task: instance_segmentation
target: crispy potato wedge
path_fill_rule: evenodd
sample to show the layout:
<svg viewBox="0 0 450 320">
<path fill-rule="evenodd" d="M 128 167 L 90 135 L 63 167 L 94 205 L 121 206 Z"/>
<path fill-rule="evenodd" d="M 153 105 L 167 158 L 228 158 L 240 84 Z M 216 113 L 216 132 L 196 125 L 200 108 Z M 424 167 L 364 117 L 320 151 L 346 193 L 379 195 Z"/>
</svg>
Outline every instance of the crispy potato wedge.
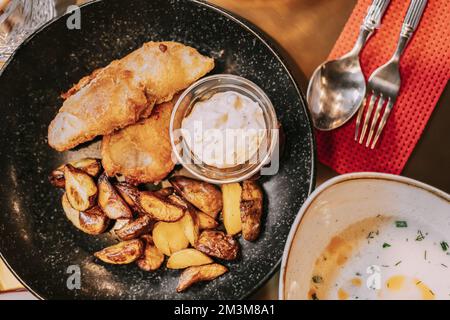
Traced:
<svg viewBox="0 0 450 320">
<path fill-rule="evenodd" d="M 176 194 L 172 194 L 167 197 L 168 201 L 185 209 L 185 214 L 180 220 L 183 225 L 183 230 L 191 245 L 194 246 L 198 238 L 200 231 L 199 219 L 196 214 L 196 210 L 193 206 L 186 202 Z"/>
<path fill-rule="evenodd" d="M 205 254 L 197 250 L 192 248 L 181 250 L 171 255 L 167 262 L 167 268 L 172 269 L 184 269 L 188 267 L 194 266 L 198 266 L 212 263 L 214 261 Z"/>
<path fill-rule="evenodd" d="M 145 247 L 143 256 L 136 261 L 139 268 L 145 271 L 153 271 L 158 269 L 162 264 L 164 260 L 164 255 L 154 244 L 151 235 L 144 235 L 140 238 L 145 242 Z"/>
<path fill-rule="evenodd" d="M 242 200 L 240 206 L 240 211 L 242 223 L 242 235 L 245 240 L 249 241 L 253 241 L 257 239 L 259 235 L 261 227 L 261 220 L 263 209 L 263 194 L 262 190 L 258 184 L 254 181 L 244 181 L 242 187 Z"/>
<path fill-rule="evenodd" d="M 185 290 L 195 283 L 202 281 L 209 281 L 215 279 L 228 271 L 228 270 L 225 266 L 215 263 L 199 266 L 193 266 L 188 268 L 183 271 L 180 277 L 177 288 L 177 292 L 181 292 Z"/>
<path fill-rule="evenodd" d="M 189 246 L 189 242 L 188 238 L 184 235 L 183 225 L 180 220 L 176 222 L 157 222 L 154 227 L 152 233 L 153 241 L 156 247 L 163 253 L 168 256 L 169 256 L 176 252 L 186 248 Z"/>
<path fill-rule="evenodd" d="M 107 175 L 104 173 L 99 177 L 98 184 L 99 195 L 98 198 L 98 203 L 107 216 L 111 219 L 129 219 L 133 217 L 132 213 L 126 202 L 121 197 L 114 187 L 108 179 Z"/>
<path fill-rule="evenodd" d="M 241 196 L 242 189 L 239 183 L 232 183 L 230 184 L 225 184 L 221 186 L 222 190 L 223 200 L 223 210 L 222 212 L 223 222 L 226 230 L 229 235 L 235 235 L 241 232 L 242 228 L 240 208 Z"/>
<path fill-rule="evenodd" d="M 242 235 L 245 240 L 249 241 L 253 241 L 257 239 L 260 233 L 261 226 L 262 208 L 262 202 L 255 200 L 246 200 L 248 201 L 243 200 L 241 203 L 240 208 L 242 223 Z"/>
<path fill-rule="evenodd" d="M 65 214 L 69 221 L 71 221 L 74 226 L 79 229 L 82 230 L 80 223 L 79 216 L 79 211 L 74 209 L 70 204 L 67 198 L 67 197 L 66 193 L 64 193 L 61 199 L 62 206 Z"/>
<path fill-rule="evenodd" d="M 131 209 L 135 212 L 141 213 L 145 213 L 143 211 L 139 206 L 139 193 L 140 191 L 134 186 L 128 183 L 124 182 L 119 182 L 114 185 L 114 186 L 120 195 Z"/>
<path fill-rule="evenodd" d="M 95 206 L 87 210 L 79 213 L 79 218 L 81 230 L 89 234 L 93 235 L 97 235 L 101 234 L 108 228 L 110 221 L 109 219 L 101 209 L 99 206 Z"/>
<path fill-rule="evenodd" d="M 167 187 L 163 188 L 154 192 L 157 196 L 159 196 L 163 198 L 165 198 L 171 195 L 175 192 L 173 187 Z"/>
<path fill-rule="evenodd" d="M 200 232 L 199 221 L 197 215 L 193 212 L 189 210 L 185 212 L 185 214 L 180 220 L 181 223 L 183 228 L 184 233 L 187 238 L 192 246 L 196 246 L 195 245 L 199 237 Z"/>
<path fill-rule="evenodd" d="M 133 262 L 140 258 L 144 251 L 144 246 L 143 242 L 139 239 L 132 239 L 134 240 L 124 241 L 119 243 L 108 247 L 98 252 L 94 253 L 94 256 L 106 263 L 115 264 L 128 264 Z"/>
<path fill-rule="evenodd" d="M 80 169 L 88 174 L 93 177 L 97 177 L 100 173 L 102 169 L 101 162 L 101 160 L 96 158 L 85 158 L 75 161 L 69 163 L 76 168 Z"/>
<path fill-rule="evenodd" d="M 64 167 L 65 187 L 67 198 L 72 207 L 76 210 L 80 211 L 84 211 L 94 206 L 96 202 L 98 190 L 97 186 L 94 181 L 92 177 L 80 169 L 78 169 L 69 164 Z"/>
<path fill-rule="evenodd" d="M 116 235 L 122 240 L 129 240 L 137 238 L 144 234 L 150 233 L 154 223 L 150 216 L 146 215 L 142 215 L 130 222 L 121 228 L 115 231 Z"/>
<path fill-rule="evenodd" d="M 261 188 L 257 182 L 252 180 L 245 180 L 247 181 L 243 181 L 242 186 L 242 195 L 241 193 L 242 200 L 248 201 L 249 200 L 258 200 L 262 202 L 263 200 L 263 193 Z"/>
<path fill-rule="evenodd" d="M 86 158 L 79 160 L 68 163 L 74 167 L 83 171 L 93 177 L 97 177 L 102 169 L 100 159 L 92 158 Z M 65 165 L 61 165 L 56 169 L 51 172 L 48 178 L 49 178 L 50 183 L 56 187 L 60 188 L 64 188 L 65 186 L 64 169 Z"/>
<path fill-rule="evenodd" d="M 196 180 L 182 176 L 176 176 L 169 179 L 170 183 L 174 186 L 175 190 L 179 193 L 190 203 L 203 212 L 208 214 L 214 218 L 216 218 L 217 214 L 222 210 L 222 195 L 220 189 L 213 185 L 205 182 Z"/>
<path fill-rule="evenodd" d="M 171 194 L 166 197 L 166 199 L 167 201 L 173 204 L 183 208 L 186 210 L 195 209 L 195 208 L 179 196 L 176 194 Z"/>
<path fill-rule="evenodd" d="M 207 214 L 204 213 L 200 211 L 196 211 L 197 217 L 198 217 L 199 225 L 200 230 L 209 229 L 214 229 L 218 227 L 219 223 L 213 218 Z"/>
<path fill-rule="evenodd" d="M 201 234 L 196 244 L 195 248 L 200 251 L 210 256 L 216 257 L 220 259 L 227 260 L 233 260 L 237 258 L 239 247 L 237 242 L 232 236 L 228 235 L 221 231 L 204 230 Z"/>
<path fill-rule="evenodd" d="M 111 232 L 114 232 L 115 235 L 115 231 L 120 229 L 122 228 L 133 220 L 134 219 L 116 219 L 118 220 L 114 220 L 113 219 L 114 223 L 111 228 Z"/>
<path fill-rule="evenodd" d="M 54 186 L 58 188 L 65 188 L 64 168 L 66 166 L 64 165 L 63 165 L 55 169 L 49 174 L 48 179 L 50 183 Z"/>
<path fill-rule="evenodd" d="M 194 207 L 189 203 L 185 201 L 177 195 L 175 194 L 171 194 L 173 195 L 168 196 L 167 200 L 184 208 L 188 210 L 193 214 L 196 216 L 193 218 L 196 223 L 198 222 L 198 225 L 200 230 L 207 229 L 213 229 L 217 227 L 219 225 L 217 221 L 209 215 L 200 211 Z M 190 243 L 194 246 L 194 244 Z"/>
<path fill-rule="evenodd" d="M 146 214 L 150 215 L 153 219 L 158 221 L 173 222 L 178 220 L 182 218 L 184 214 L 185 209 L 159 196 L 152 192 L 148 192 L 144 191 L 139 193 L 139 205 Z"/>
</svg>

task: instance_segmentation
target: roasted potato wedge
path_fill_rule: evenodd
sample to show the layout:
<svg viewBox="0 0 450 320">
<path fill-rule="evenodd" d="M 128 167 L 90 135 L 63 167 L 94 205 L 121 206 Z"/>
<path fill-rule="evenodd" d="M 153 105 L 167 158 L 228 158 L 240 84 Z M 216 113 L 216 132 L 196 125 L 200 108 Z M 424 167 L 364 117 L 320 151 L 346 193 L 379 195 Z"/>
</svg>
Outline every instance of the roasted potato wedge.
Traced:
<svg viewBox="0 0 450 320">
<path fill-rule="evenodd" d="M 195 248 L 200 251 L 210 256 L 216 257 L 220 259 L 227 260 L 233 260 L 237 258 L 239 247 L 237 242 L 232 236 L 228 235 L 221 231 L 204 230 L 201 234 L 196 244 Z"/>
<path fill-rule="evenodd" d="M 192 266 L 198 266 L 212 263 L 213 261 L 212 259 L 203 253 L 197 250 L 192 248 L 181 250 L 171 255 L 167 262 L 167 268 L 172 269 L 183 269 Z"/>
<path fill-rule="evenodd" d="M 133 262 L 140 258 L 144 251 L 144 246 L 143 242 L 139 239 L 132 239 L 134 240 L 124 241 L 119 243 L 108 247 L 98 252 L 94 253 L 94 256 L 106 263 L 113 264 L 128 264 Z"/>
<path fill-rule="evenodd" d="M 80 211 L 84 211 L 94 206 L 96 202 L 98 190 L 97 186 L 92 177 L 80 169 L 78 169 L 69 164 L 64 167 L 65 189 L 67 196 L 68 201 L 74 209 Z"/>
<path fill-rule="evenodd" d="M 164 255 L 154 244 L 151 235 L 144 235 L 140 238 L 145 242 L 145 247 L 143 256 L 136 261 L 137 266 L 145 271 L 153 271 L 158 269 L 162 264 L 164 260 Z"/>
<path fill-rule="evenodd" d="M 185 234 L 183 229 L 183 225 L 181 221 L 175 222 L 157 222 L 154 227 L 152 233 L 154 245 L 163 253 L 168 256 L 169 256 L 176 252 L 186 248 L 189 246 L 189 241 Z"/>
<path fill-rule="evenodd" d="M 195 208 L 179 196 L 176 194 L 171 194 L 167 196 L 166 199 L 168 202 L 183 208 L 186 210 L 194 209 L 195 211 Z"/>
<path fill-rule="evenodd" d="M 119 182 L 114 185 L 114 186 L 120 195 L 127 204 L 134 212 L 143 213 L 144 213 L 142 209 L 139 206 L 139 193 L 140 191 L 134 186 L 128 183 L 124 182 Z"/>
<path fill-rule="evenodd" d="M 242 223 L 242 235 L 245 240 L 249 241 L 253 241 L 257 239 L 259 235 L 261 227 L 261 220 L 263 209 L 263 194 L 262 190 L 258 184 L 254 181 L 244 181 L 242 187 L 242 200 L 240 206 L 240 211 Z"/>
<path fill-rule="evenodd" d="M 252 180 L 245 180 L 247 181 L 243 181 L 242 186 L 242 195 L 241 193 L 242 200 L 246 201 L 253 200 L 263 201 L 263 193 L 261 188 L 257 182 Z"/>
<path fill-rule="evenodd" d="M 111 226 L 111 231 L 115 232 L 115 231 L 120 229 L 122 228 L 133 220 L 134 219 L 116 219 L 118 220 L 114 220 L 114 223 L 112 227 Z"/>
<path fill-rule="evenodd" d="M 182 176 L 176 176 L 169 179 L 170 183 L 174 186 L 175 190 L 185 199 L 201 211 L 208 214 L 214 218 L 216 218 L 217 214 L 222 210 L 222 195 L 220 189 L 213 185 L 205 182 L 196 180 Z"/>
<path fill-rule="evenodd" d="M 100 159 L 90 158 L 86 158 L 79 160 L 68 163 L 74 167 L 83 171 L 93 177 L 97 177 L 102 169 Z M 50 173 L 49 178 L 50 183 L 56 187 L 60 188 L 64 188 L 65 184 L 64 169 L 65 165 L 61 165 Z"/>
<path fill-rule="evenodd" d="M 64 193 L 61 199 L 62 206 L 65 214 L 69 221 L 71 221 L 74 226 L 79 229 L 83 231 L 80 224 L 79 214 L 80 212 L 72 207 L 68 201 L 66 193 Z"/>
<path fill-rule="evenodd" d="M 54 186 L 58 188 L 65 188 L 64 168 L 66 166 L 64 165 L 63 165 L 55 169 L 49 174 L 48 179 L 50 183 Z"/>
<path fill-rule="evenodd" d="M 97 235 L 102 233 L 108 228 L 110 220 L 101 209 L 99 206 L 95 206 L 85 211 L 81 211 L 79 214 L 79 218 L 81 230 L 89 234 L 93 235 Z"/>
<path fill-rule="evenodd" d="M 75 161 L 69 163 L 76 168 L 80 169 L 88 174 L 93 177 L 97 177 L 100 173 L 102 169 L 101 162 L 101 160 L 96 158 L 85 158 Z"/>
<path fill-rule="evenodd" d="M 185 210 L 185 214 L 180 220 L 183 225 L 183 230 L 191 245 L 194 246 L 198 238 L 200 231 L 199 220 L 195 212 L 197 211 L 193 206 L 186 202 L 178 196 L 174 194 L 167 196 L 167 199 L 169 202 L 184 208 Z"/>
<path fill-rule="evenodd" d="M 175 192 L 173 187 L 165 187 L 167 188 L 163 188 L 154 192 L 154 194 L 163 198 L 165 198 L 171 195 Z"/>
<path fill-rule="evenodd" d="M 223 200 L 223 210 L 222 212 L 223 222 L 226 230 L 229 235 L 235 235 L 241 232 L 242 228 L 240 208 L 241 197 L 242 189 L 239 183 L 232 183 L 230 184 L 225 184 L 221 186 L 222 190 Z"/>
<path fill-rule="evenodd" d="M 133 217 L 132 213 L 126 202 L 122 198 L 108 179 L 107 175 L 104 173 L 99 177 L 98 184 L 99 195 L 98 198 L 98 203 L 107 216 L 111 219 L 129 219 Z"/>
<path fill-rule="evenodd" d="M 225 266 L 215 263 L 199 266 L 193 266 L 188 268 L 183 271 L 180 277 L 177 288 L 177 292 L 181 292 L 185 290 L 195 283 L 202 281 L 209 281 L 215 279 L 228 271 L 228 270 Z"/>
<path fill-rule="evenodd" d="M 152 192 L 148 192 L 144 191 L 139 193 L 139 207 L 147 214 L 155 220 L 159 221 L 172 222 L 176 221 L 182 218 L 184 214 L 185 209 L 159 196 Z"/>
<path fill-rule="evenodd" d="M 192 246 L 196 246 L 195 245 L 199 237 L 200 232 L 199 221 L 197 215 L 193 212 L 189 210 L 185 212 L 185 215 L 180 219 L 181 225 L 182 223 L 184 233 L 187 238 Z"/>
<path fill-rule="evenodd" d="M 199 225 L 200 230 L 209 229 L 214 229 L 218 227 L 219 223 L 213 218 L 207 214 L 204 213 L 200 211 L 196 211 L 197 217 L 198 217 Z"/>
<path fill-rule="evenodd" d="M 129 240 L 137 238 L 144 234 L 150 233 L 154 222 L 149 215 L 142 215 L 130 222 L 121 228 L 115 231 L 116 235 L 122 240 Z"/>
<path fill-rule="evenodd" d="M 193 219 L 196 224 L 198 223 L 199 230 L 208 229 L 213 229 L 218 226 L 218 222 L 213 218 L 211 216 L 200 211 L 194 207 L 189 203 L 185 201 L 176 194 L 171 194 L 173 195 L 168 196 L 167 200 L 171 202 L 184 208 L 194 215 Z M 193 246 L 195 245 L 190 241 Z"/>
</svg>

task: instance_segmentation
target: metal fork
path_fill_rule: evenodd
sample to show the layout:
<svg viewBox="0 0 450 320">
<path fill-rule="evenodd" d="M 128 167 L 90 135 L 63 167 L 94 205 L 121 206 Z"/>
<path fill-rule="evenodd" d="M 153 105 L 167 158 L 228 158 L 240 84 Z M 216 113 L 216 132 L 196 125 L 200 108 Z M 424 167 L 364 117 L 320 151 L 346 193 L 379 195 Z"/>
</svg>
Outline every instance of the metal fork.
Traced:
<svg viewBox="0 0 450 320">
<path fill-rule="evenodd" d="M 374 71 L 368 81 L 366 98 L 358 112 L 355 133 L 355 141 L 358 141 L 359 130 L 366 103 L 369 100 L 367 111 L 365 115 L 363 125 L 359 139 L 359 143 L 362 144 L 370 121 L 375 104 L 376 104 L 375 112 L 372 119 L 365 146 L 374 149 L 381 133 L 386 123 L 388 117 L 396 101 L 400 88 L 401 82 L 401 78 L 399 70 L 399 62 L 401 56 L 414 33 L 417 28 L 428 0 L 411 0 L 408 10 L 403 23 L 397 47 L 394 54 L 388 62 Z M 376 128 L 382 110 L 385 103 L 387 103 L 377 129 Z M 376 132 L 372 142 L 371 140 L 376 129 Z"/>
</svg>

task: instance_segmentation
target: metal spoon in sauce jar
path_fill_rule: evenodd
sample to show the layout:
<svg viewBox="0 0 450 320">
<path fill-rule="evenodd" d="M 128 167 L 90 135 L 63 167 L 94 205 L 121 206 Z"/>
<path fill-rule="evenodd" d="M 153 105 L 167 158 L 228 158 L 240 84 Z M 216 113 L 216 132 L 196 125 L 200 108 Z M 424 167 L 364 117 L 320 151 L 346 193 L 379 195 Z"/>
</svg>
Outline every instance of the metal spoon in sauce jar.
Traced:
<svg viewBox="0 0 450 320">
<path fill-rule="evenodd" d="M 313 74 L 308 86 L 307 95 L 308 106 L 312 116 L 314 126 L 318 129 L 326 131 L 334 129 L 342 125 L 350 119 L 357 111 L 362 104 L 366 93 L 366 82 L 360 66 L 359 55 L 363 47 L 369 38 L 379 26 L 382 18 L 390 0 L 374 0 L 372 4 L 369 8 L 360 30 L 358 38 L 352 50 L 339 59 L 326 62 L 317 68 Z"/>
</svg>

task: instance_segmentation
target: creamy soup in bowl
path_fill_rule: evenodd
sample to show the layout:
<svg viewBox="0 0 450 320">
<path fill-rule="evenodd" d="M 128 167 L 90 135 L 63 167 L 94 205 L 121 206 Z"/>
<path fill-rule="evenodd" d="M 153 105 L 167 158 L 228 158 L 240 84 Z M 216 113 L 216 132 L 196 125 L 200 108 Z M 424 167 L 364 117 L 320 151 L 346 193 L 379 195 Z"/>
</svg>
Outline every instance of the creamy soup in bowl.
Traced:
<svg viewBox="0 0 450 320">
<path fill-rule="evenodd" d="M 394 299 L 420 299 L 429 300 L 450 298 L 450 196 L 441 191 L 410 179 L 391 175 L 372 173 L 358 173 L 337 177 L 324 184 L 314 192 L 302 208 L 292 228 L 284 253 L 280 278 L 279 299 L 341 300 Z"/>
</svg>

